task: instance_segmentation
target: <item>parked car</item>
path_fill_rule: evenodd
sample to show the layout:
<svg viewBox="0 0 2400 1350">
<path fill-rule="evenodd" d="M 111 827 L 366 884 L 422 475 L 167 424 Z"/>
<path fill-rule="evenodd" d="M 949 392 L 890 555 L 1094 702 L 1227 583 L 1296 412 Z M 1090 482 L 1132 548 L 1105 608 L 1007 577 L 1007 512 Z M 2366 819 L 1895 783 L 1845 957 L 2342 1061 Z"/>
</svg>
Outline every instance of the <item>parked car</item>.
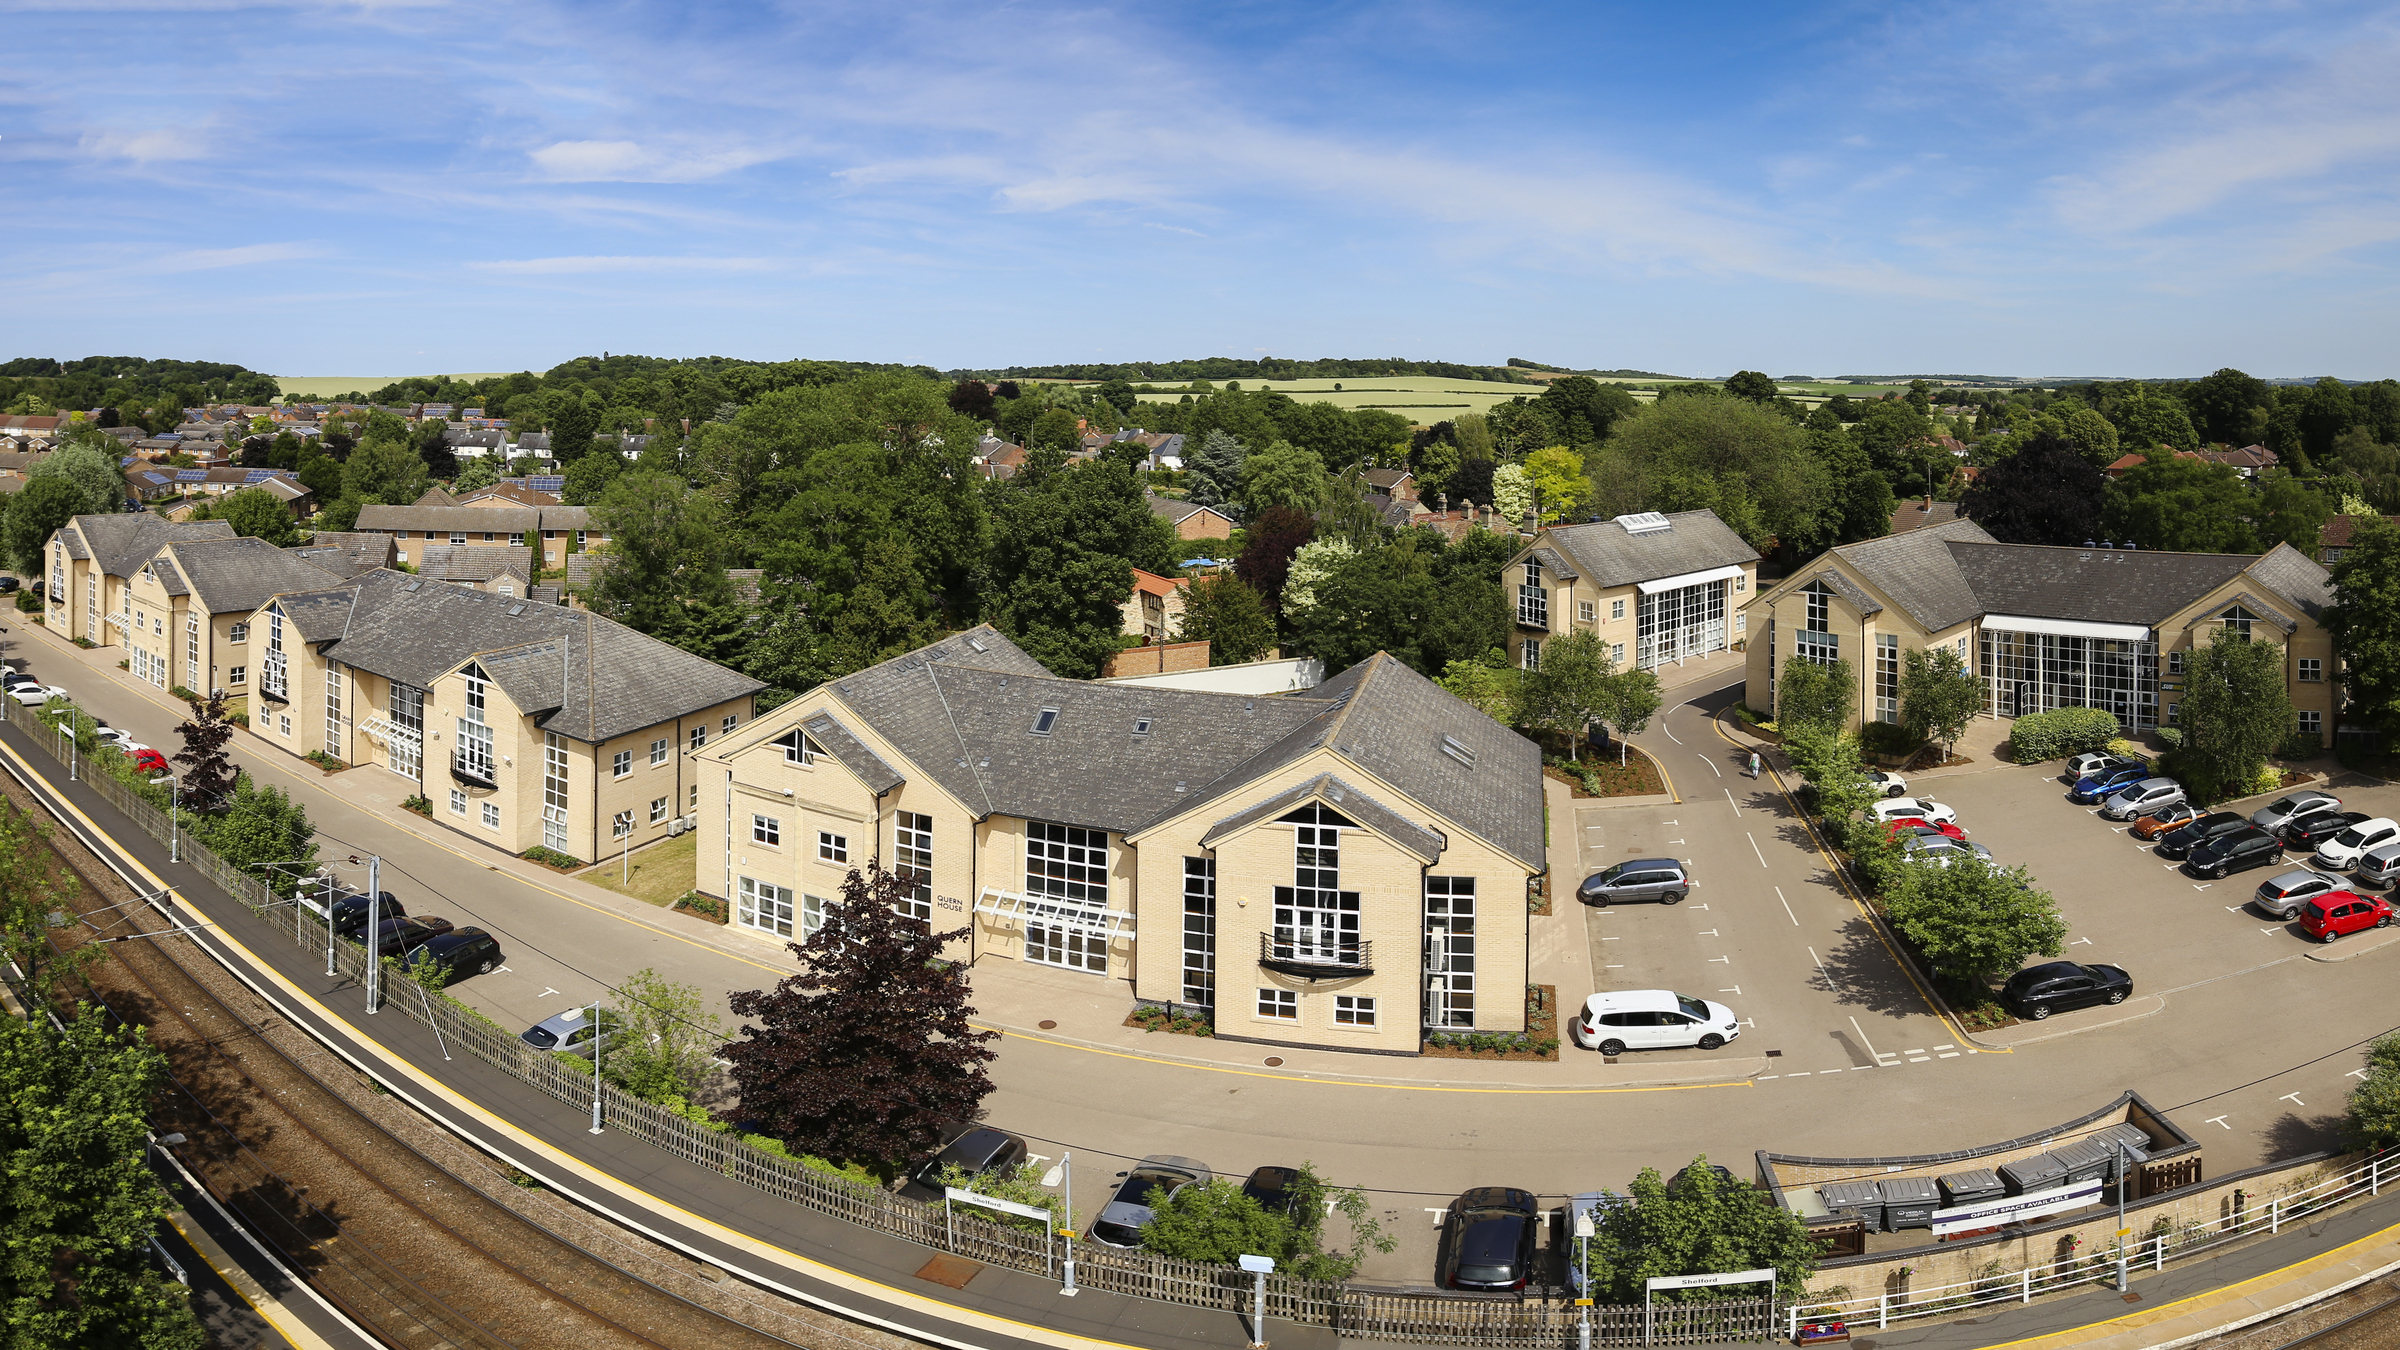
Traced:
<svg viewBox="0 0 2400 1350">
<path fill-rule="evenodd" d="M 2089 751 L 2070 757 L 2060 779 L 2071 787 L 2082 779 L 2107 770 L 2134 766 L 2139 760 L 2103 751 Z"/>
<path fill-rule="evenodd" d="M 2315 858 L 2318 865 L 2336 870 L 2347 870 L 2366 852 L 2381 845 L 2400 841 L 2400 823 L 2388 817 L 2376 817 L 2352 825 L 2316 847 Z"/>
<path fill-rule="evenodd" d="M 1531 1278 L 1539 1212 L 1538 1202 L 1531 1193 L 1511 1188 L 1486 1187 L 1469 1190 L 1456 1198 L 1446 1212 L 1437 1257 L 1437 1286 L 1450 1289 L 1498 1292 L 1522 1290 Z"/>
<path fill-rule="evenodd" d="M 378 929 L 373 947 L 378 957 L 400 957 L 409 949 L 438 934 L 451 931 L 454 925 L 445 918 L 430 916 L 385 919 Z"/>
<path fill-rule="evenodd" d="M 590 1007 L 578 1005 L 553 1015 L 520 1034 L 520 1040 L 538 1050 L 567 1052 L 590 1057 L 596 1047 L 603 1052 L 622 1032 L 622 1019 L 617 1010 L 602 1006 L 596 1019 Z"/>
<path fill-rule="evenodd" d="M 330 921 L 336 936 L 355 939 L 368 925 L 371 908 L 367 894 L 338 886 L 333 889 L 330 904 Z M 321 881 L 302 882 L 295 895 L 304 912 L 315 914 L 321 921 L 328 917 L 328 904 L 325 887 Z M 401 899 L 387 890 L 379 893 L 380 912 L 373 917 L 380 923 L 407 916 L 407 911 Z"/>
<path fill-rule="evenodd" d="M 2020 1015 L 2035 1020 L 2045 1019 L 2056 1011 L 2097 1004 L 2121 1004 L 2132 993 L 2133 981 L 2124 969 L 2108 965 L 2053 961 L 2018 971 L 2001 989 L 2001 1001 Z"/>
<path fill-rule="evenodd" d="M 488 973 L 505 963 L 505 956 L 495 938 L 484 930 L 470 926 L 435 935 L 407 950 L 402 962 L 411 968 L 428 965 L 442 969 L 446 982 Z"/>
<path fill-rule="evenodd" d="M 1577 890 L 1583 903 L 1600 906 L 1629 901 L 1652 901 L 1672 905 L 1684 900 L 1694 883 L 1683 863 L 1673 858 L 1649 858 L 1620 862 L 1586 879 Z"/>
<path fill-rule="evenodd" d="M 1923 862 L 1945 868 L 1962 859 L 1974 857 L 1991 866 L 1993 858 L 1992 851 L 1980 843 L 1947 839 L 1940 836 L 1914 835 L 1901 841 L 1904 861 Z"/>
<path fill-rule="evenodd" d="M 2271 831 L 2294 818 L 2327 810 L 2339 809 L 2342 804 L 2339 798 L 2321 791 L 2307 790 L 2288 795 L 2253 813 L 2250 819 L 2253 824 Z"/>
<path fill-rule="evenodd" d="M 159 751 L 147 746 L 141 746 L 125 751 L 133 759 L 136 769 L 149 774 L 168 774 L 172 772 L 169 762 Z"/>
<path fill-rule="evenodd" d="M 0 686 L 12 688 L 22 684 L 32 684 L 36 685 L 40 683 L 36 678 L 20 670 L 12 668 L 0 668 Z"/>
<path fill-rule="evenodd" d="M 2130 832 L 2137 839 L 2148 841 L 2155 840 L 2168 832 L 2201 819 L 2206 813 L 2186 800 L 2145 815 L 2135 822 Z"/>
<path fill-rule="evenodd" d="M 1885 771 L 1869 771 L 1863 775 L 1863 780 L 1883 797 L 1897 797 L 1907 792 L 1906 780 L 1899 774 Z"/>
<path fill-rule="evenodd" d="M 19 578 L 12 576 L 0 576 L 0 594 L 9 594 L 18 590 L 22 584 Z"/>
<path fill-rule="evenodd" d="M 1706 1163 L 1697 1170 L 1714 1175 L 1720 1188 L 1730 1187 L 1737 1180 L 1731 1170 L 1719 1164 Z M 1680 1189 L 1687 1178 L 1695 1174 L 1695 1168 L 1688 1166 L 1679 1170 L 1668 1179 L 1665 1189 L 1671 1193 Z"/>
<path fill-rule="evenodd" d="M 2309 870 L 2299 869 L 2278 874 L 2264 882 L 2254 894 L 2252 905 L 2262 914 L 2281 920 L 2290 920 L 2310 901 L 2343 888 L 2340 878 Z"/>
<path fill-rule="evenodd" d="M 1956 822 L 1958 815 L 1955 809 L 1927 798 L 1900 797 L 1887 799 L 1873 803 L 1868 809 L 1875 818 L 1886 822 L 1913 817 L 1936 823 Z"/>
<path fill-rule="evenodd" d="M 1570 1035 L 1578 1044 L 1612 1057 L 1633 1049 L 1696 1047 L 1705 1050 L 1716 1050 L 1740 1034 L 1739 1018 L 1726 1005 L 1665 990 L 1622 990 L 1595 993 L 1588 998 L 1582 1015 L 1570 1023 Z"/>
<path fill-rule="evenodd" d="M 1026 1160 L 1029 1150 L 1024 1140 L 1012 1134 L 986 1126 L 973 1126 L 962 1131 L 908 1178 L 900 1193 L 934 1201 L 942 1197 L 942 1175 L 947 1167 L 957 1166 L 971 1178 L 994 1173 L 1005 1173 Z"/>
<path fill-rule="evenodd" d="M 135 744 L 135 739 L 129 732 L 109 726 L 106 722 L 94 719 L 96 736 L 103 743 L 123 747 Z"/>
<path fill-rule="evenodd" d="M 2193 875 L 2212 879 L 2221 878 L 2233 872 L 2281 863 L 2283 850 L 2275 837 L 2254 826 L 2244 825 L 2237 829 L 2218 835 L 2192 850 L 2183 867 Z"/>
<path fill-rule="evenodd" d="M 21 684 L 9 690 L 9 697 L 27 707 L 39 707 L 50 701 L 72 702 L 72 695 L 62 687 L 33 684 Z"/>
<path fill-rule="evenodd" d="M 2363 853 L 2351 871 L 2354 884 L 2382 887 L 2390 886 L 2400 875 L 2400 841 L 2377 846 Z"/>
<path fill-rule="evenodd" d="M 2274 832 L 2285 847 L 2296 852 L 2313 852 L 2318 845 L 2336 837 L 2346 829 L 2371 819 L 2367 813 L 2359 811 L 2326 811 L 2293 819 Z"/>
<path fill-rule="evenodd" d="M 1966 833 L 1954 823 L 1936 824 L 1914 817 L 1890 822 L 1889 830 L 1896 837 L 1911 835 L 1938 836 L 1958 841 L 1965 841 Z"/>
<path fill-rule="evenodd" d="M 1254 1169 L 1242 1184 L 1241 1191 L 1268 1212 L 1281 1214 L 1304 1226 L 1312 1225 L 1323 1216 L 1319 1213 L 1300 1207 L 1301 1193 L 1294 1189 L 1301 1176 L 1300 1169 L 1277 1165 L 1266 1165 Z"/>
<path fill-rule="evenodd" d="M 2099 814 L 2111 820 L 2136 820 L 2154 815 L 2184 803 L 2186 799 L 2184 787 L 2175 780 L 2161 777 L 2148 777 L 2122 787 L 2102 802 Z"/>
<path fill-rule="evenodd" d="M 1171 1155 L 1157 1155 L 1145 1158 L 1129 1171 L 1101 1210 L 1088 1233 L 1092 1239 L 1108 1246 L 1131 1249 L 1141 1246 L 1140 1229 L 1155 1215 L 1150 1202 L 1153 1192 L 1163 1190 L 1169 1197 L 1187 1185 L 1205 1184 L 1213 1177 L 1208 1167 L 1194 1160 Z"/>
<path fill-rule="evenodd" d="M 2216 812 L 2164 833 L 2157 840 L 2157 851 L 2160 856 L 2170 859 L 2186 858 L 2197 847 L 2223 834 L 2246 828 L 2254 828 L 2247 819 L 2237 813 Z"/>
<path fill-rule="evenodd" d="M 2143 781 L 2151 776 L 2149 766 L 2136 763 L 2110 769 L 2087 776 L 2079 781 L 2070 789 L 2069 798 L 2077 804 L 2089 805 L 2103 802 L 2121 789 Z"/>
<path fill-rule="evenodd" d="M 2332 943 L 2343 935 L 2368 929 L 2389 927 L 2393 923 L 2394 913 L 2391 904 L 2383 897 L 2364 897 L 2349 891 L 2335 891 L 2310 901 L 2300 911 L 2299 924 L 2305 933 L 2323 943 Z"/>
</svg>

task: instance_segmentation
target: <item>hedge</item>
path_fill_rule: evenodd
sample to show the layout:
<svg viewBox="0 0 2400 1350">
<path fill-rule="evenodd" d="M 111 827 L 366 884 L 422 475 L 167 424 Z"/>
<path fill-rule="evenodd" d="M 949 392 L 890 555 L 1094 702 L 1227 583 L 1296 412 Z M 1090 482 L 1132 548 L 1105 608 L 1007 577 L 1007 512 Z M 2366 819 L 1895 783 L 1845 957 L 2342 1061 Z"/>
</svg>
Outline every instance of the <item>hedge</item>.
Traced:
<svg viewBox="0 0 2400 1350">
<path fill-rule="evenodd" d="M 2017 718 L 2011 733 L 2011 751 L 2018 764 L 2030 764 L 2100 748 L 2121 735 L 2121 727 L 2116 717 L 2104 710 L 2087 708 L 2064 708 Z"/>
</svg>

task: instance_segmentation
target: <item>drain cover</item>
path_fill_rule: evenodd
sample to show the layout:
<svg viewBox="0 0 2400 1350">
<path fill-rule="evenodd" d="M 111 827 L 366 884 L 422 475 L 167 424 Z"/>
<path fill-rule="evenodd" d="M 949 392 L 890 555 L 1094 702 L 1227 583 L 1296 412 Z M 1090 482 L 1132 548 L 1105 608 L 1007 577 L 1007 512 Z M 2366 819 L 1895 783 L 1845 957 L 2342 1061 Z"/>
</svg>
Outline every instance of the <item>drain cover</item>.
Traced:
<svg viewBox="0 0 2400 1350">
<path fill-rule="evenodd" d="M 1764 1057 L 1769 1058 L 1777 1058 L 1782 1057 L 1784 1052 L 1780 1050 L 1768 1050 L 1764 1052 Z"/>
<path fill-rule="evenodd" d="M 1054 1020 L 1042 1020 L 1037 1023 L 1038 1028 L 1044 1030 L 1052 1030 L 1056 1028 L 1057 1024 Z"/>
<path fill-rule="evenodd" d="M 1270 1067 L 1279 1067 L 1283 1065 L 1284 1061 L 1280 1056 L 1269 1056 L 1264 1061 L 1265 1066 Z"/>
</svg>

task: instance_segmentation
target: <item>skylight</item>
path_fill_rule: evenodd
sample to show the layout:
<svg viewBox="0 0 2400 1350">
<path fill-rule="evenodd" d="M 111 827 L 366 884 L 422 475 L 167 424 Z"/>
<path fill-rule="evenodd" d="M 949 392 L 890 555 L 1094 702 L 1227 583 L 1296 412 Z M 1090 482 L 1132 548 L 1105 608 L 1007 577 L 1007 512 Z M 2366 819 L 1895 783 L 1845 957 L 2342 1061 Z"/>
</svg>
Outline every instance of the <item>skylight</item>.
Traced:
<svg viewBox="0 0 2400 1350">
<path fill-rule="evenodd" d="M 1152 719 L 1146 718 L 1139 718 L 1134 721 L 1133 734 L 1138 735 L 1148 735 L 1152 725 Z"/>
<path fill-rule="evenodd" d="M 1442 738 L 1441 748 L 1444 753 L 1463 765 L 1470 768 L 1474 767 L 1476 760 L 1475 752 L 1456 737 L 1445 734 Z"/>
<path fill-rule="evenodd" d="M 1672 529 L 1672 523 L 1664 514 L 1656 512 L 1643 512 L 1617 516 L 1614 521 L 1629 534 L 1637 535 Z"/>
<path fill-rule="evenodd" d="M 1055 708 L 1043 708 L 1039 712 L 1031 730 L 1031 734 L 1046 736 L 1050 735 L 1060 711 Z"/>
</svg>

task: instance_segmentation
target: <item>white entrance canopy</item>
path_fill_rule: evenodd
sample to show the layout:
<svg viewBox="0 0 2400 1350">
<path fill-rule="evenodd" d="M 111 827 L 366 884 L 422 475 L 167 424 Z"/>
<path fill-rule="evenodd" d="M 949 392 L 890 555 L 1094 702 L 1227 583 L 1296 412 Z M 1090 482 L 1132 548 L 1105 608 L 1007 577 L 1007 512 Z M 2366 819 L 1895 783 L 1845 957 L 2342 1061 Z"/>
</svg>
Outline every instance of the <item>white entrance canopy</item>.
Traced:
<svg viewBox="0 0 2400 1350">
<path fill-rule="evenodd" d="M 2008 631 L 2037 634 L 2146 643 L 2151 637 L 2151 630 L 2146 625 L 2109 623 L 1991 614 L 1982 619 L 1985 631 Z"/>
<path fill-rule="evenodd" d="M 1735 578 L 1743 575 L 1743 569 L 1737 565 L 1730 565 L 1712 569 L 1636 583 L 1638 591 L 1643 594 L 1652 594 L 1710 582 Z"/>
</svg>

